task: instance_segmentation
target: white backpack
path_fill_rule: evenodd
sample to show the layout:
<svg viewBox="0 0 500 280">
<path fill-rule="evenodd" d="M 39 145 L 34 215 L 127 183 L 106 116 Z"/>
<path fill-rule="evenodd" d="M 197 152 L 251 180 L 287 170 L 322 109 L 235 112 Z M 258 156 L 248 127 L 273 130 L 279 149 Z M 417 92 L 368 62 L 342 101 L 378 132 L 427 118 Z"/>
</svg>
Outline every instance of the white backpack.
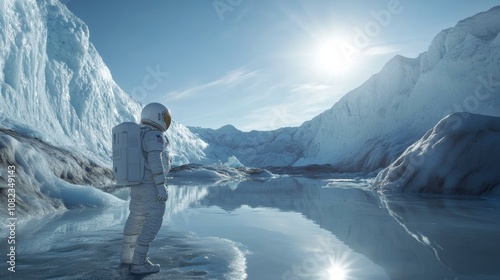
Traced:
<svg viewBox="0 0 500 280">
<path fill-rule="evenodd" d="M 141 129 L 137 123 L 131 122 L 124 122 L 112 128 L 113 174 L 118 185 L 135 185 L 141 183 L 144 173 L 144 159 L 142 150 Z"/>
</svg>

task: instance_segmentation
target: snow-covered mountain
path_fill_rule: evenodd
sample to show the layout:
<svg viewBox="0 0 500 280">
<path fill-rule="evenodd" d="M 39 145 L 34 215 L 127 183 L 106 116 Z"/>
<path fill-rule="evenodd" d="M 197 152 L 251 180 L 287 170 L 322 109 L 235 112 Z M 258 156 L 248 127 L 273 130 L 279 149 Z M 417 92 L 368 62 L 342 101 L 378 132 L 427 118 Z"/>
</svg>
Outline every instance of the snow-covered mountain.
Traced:
<svg viewBox="0 0 500 280">
<path fill-rule="evenodd" d="M 461 21 L 455 27 L 444 30 L 435 37 L 427 51 L 415 58 L 395 57 L 386 64 L 382 70 L 360 86 L 348 93 L 331 108 L 296 129 L 284 129 L 268 132 L 254 132 L 244 133 L 230 127 L 224 127 L 218 130 L 202 129 L 191 129 L 208 143 L 209 155 L 215 158 L 224 158 L 234 154 L 243 164 L 256 166 L 279 165 L 331 164 L 337 169 L 350 172 L 355 171 L 373 171 L 387 166 L 409 146 L 437 123 L 443 117 L 453 112 L 469 112 L 500 117 L 500 5 L 490 10 Z"/>
<path fill-rule="evenodd" d="M 446 117 L 430 130 L 419 140 L 409 147 L 405 151 L 399 158 L 388 167 L 381 171 L 374 182 L 374 187 L 382 192 L 425 192 L 430 193 L 471 195 L 500 194 L 500 173 L 497 169 L 500 165 L 500 151 L 497 146 L 500 141 L 500 118 L 466 113 L 455 113 Z"/>
<path fill-rule="evenodd" d="M 442 118 L 452 112 L 469 112 L 487 115 L 500 116 L 500 46 L 500 6 L 459 22 L 455 27 L 443 31 L 437 35 L 426 52 L 414 59 L 397 56 L 387 63 L 383 69 L 358 88 L 347 94 L 329 110 L 305 124 L 299 129 L 297 137 L 301 143 L 309 143 L 304 149 L 304 156 L 295 164 L 328 163 L 344 166 L 348 170 L 372 170 L 386 166 L 410 144 L 419 138 Z"/>
</svg>

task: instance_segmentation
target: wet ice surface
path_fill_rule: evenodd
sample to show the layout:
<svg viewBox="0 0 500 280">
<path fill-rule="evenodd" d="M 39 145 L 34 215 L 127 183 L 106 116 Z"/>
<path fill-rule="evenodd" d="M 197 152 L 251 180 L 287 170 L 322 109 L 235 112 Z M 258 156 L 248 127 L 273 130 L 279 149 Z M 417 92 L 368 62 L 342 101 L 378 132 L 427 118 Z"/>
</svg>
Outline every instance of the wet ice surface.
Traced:
<svg viewBox="0 0 500 280">
<path fill-rule="evenodd" d="M 75 209 L 30 220 L 17 229 L 16 273 L 9 273 L 5 267 L 0 272 L 0 279 L 129 279 L 458 279 L 500 279 L 500 202 L 496 199 L 431 196 L 379 196 L 367 190 L 368 181 L 361 179 L 312 179 L 291 176 L 259 181 L 229 182 L 213 186 L 196 183 L 170 186 L 170 195 L 162 229 L 151 247 L 150 258 L 163 267 L 161 273 L 145 276 L 136 276 L 129 274 L 126 267 L 119 267 L 122 231 L 128 212 L 126 202 L 105 208 L 91 208 Z M 126 188 L 115 191 L 117 197 L 127 198 Z"/>
</svg>

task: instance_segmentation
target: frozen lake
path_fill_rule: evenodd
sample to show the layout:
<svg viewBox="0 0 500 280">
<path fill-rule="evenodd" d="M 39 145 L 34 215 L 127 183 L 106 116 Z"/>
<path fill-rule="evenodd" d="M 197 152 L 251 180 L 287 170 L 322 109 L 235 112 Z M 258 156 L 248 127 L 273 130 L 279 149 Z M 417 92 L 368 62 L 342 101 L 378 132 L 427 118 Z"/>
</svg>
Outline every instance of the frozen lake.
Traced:
<svg viewBox="0 0 500 280">
<path fill-rule="evenodd" d="M 142 277 L 130 275 L 119 263 L 122 232 L 128 212 L 128 202 L 104 208 L 80 208 L 31 220 L 17 228 L 16 273 L 9 272 L 3 264 L 0 279 L 259 279 L 457 279 L 500 279 L 500 201 L 496 199 L 412 195 L 381 197 L 367 190 L 367 181 L 362 179 L 315 179 L 293 176 L 268 180 L 235 182 L 210 185 L 187 183 L 172 185 L 163 227 L 151 247 L 150 256 L 153 261 L 161 264 L 162 272 Z M 127 200 L 128 189 L 119 189 L 112 193 Z"/>
</svg>

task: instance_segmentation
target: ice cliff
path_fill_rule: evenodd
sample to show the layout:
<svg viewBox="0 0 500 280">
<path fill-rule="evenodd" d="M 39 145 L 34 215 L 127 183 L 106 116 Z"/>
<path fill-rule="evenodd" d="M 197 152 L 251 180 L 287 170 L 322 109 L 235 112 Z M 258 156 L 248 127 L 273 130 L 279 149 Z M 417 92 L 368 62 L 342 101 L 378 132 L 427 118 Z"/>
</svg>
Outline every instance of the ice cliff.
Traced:
<svg viewBox="0 0 500 280">
<path fill-rule="evenodd" d="M 454 113 L 443 119 L 420 139 L 406 149 L 398 159 L 379 173 L 374 184 L 375 188 L 382 192 L 407 192 L 449 194 L 474 195 L 496 194 L 500 196 L 500 173 L 498 169 L 500 165 L 500 151 L 498 147 L 500 140 L 500 118 L 466 113 Z"/>
<path fill-rule="evenodd" d="M 14 130 L 66 149 L 72 152 L 79 152 L 109 167 L 111 152 L 111 127 L 123 121 L 138 121 L 142 105 L 132 98 L 115 83 L 109 70 L 90 41 L 88 27 L 57 0 L 38 1 L 32 0 L 7 0 L 0 3 L 0 101 L 0 127 Z M 202 149 L 206 145 L 181 124 L 175 122 L 169 134 L 177 163 L 185 163 L 195 161 L 204 156 Z"/>
<path fill-rule="evenodd" d="M 110 129 L 115 124 L 124 120 L 135 120 L 141 107 L 113 81 L 111 74 L 89 39 L 89 29 L 82 21 L 69 12 L 65 6 L 56 0 L 43 1 L 25 0 L 21 1 L 7 0 L 0 3 L 0 91 L 2 102 L 0 106 L 1 117 L 0 122 L 3 127 L 21 131 L 50 143 L 76 150 L 90 151 L 104 162 L 109 162 L 107 155 L 111 147 Z"/>
</svg>

